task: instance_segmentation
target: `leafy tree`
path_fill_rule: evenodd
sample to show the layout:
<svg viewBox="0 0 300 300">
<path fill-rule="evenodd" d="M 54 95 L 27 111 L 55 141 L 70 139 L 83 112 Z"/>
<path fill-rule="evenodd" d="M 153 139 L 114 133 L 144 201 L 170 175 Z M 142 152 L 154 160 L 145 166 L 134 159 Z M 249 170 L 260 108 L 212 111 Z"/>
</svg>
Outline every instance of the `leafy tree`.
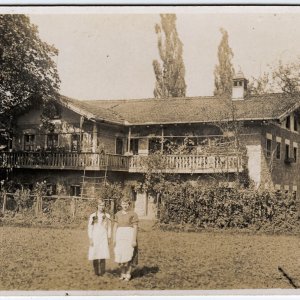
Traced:
<svg viewBox="0 0 300 300">
<path fill-rule="evenodd" d="M 15 15 L 6 14 L 0 16 L 0 120 L 3 126 L 9 129 L 13 118 L 19 114 L 25 111 L 33 105 L 47 106 L 51 101 L 55 101 L 59 95 L 58 91 L 60 82 L 55 63 L 52 59 L 58 54 L 58 50 L 54 47 L 41 40 L 38 33 L 38 29 L 36 25 L 31 24 L 29 17 L 21 14 Z M 11 119 L 6 117 L 11 115 Z"/>
<path fill-rule="evenodd" d="M 270 85 L 271 81 L 269 72 L 265 72 L 264 74 L 257 78 L 252 77 L 247 86 L 247 95 L 260 95 L 272 92 L 272 89 Z"/>
<path fill-rule="evenodd" d="M 300 90 L 300 61 L 295 62 L 286 64 L 284 64 L 280 60 L 277 66 L 273 71 L 272 74 L 272 78 L 274 83 L 275 89 L 278 89 L 284 93 L 293 95 L 298 94 L 299 94 Z"/>
<path fill-rule="evenodd" d="M 221 41 L 218 47 L 218 60 L 219 64 L 215 66 L 214 74 L 215 78 L 215 86 L 214 95 L 216 96 L 223 95 L 230 96 L 232 92 L 232 82 L 234 74 L 234 69 L 231 61 L 234 55 L 232 50 L 229 45 L 228 40 L 228 34 L 225 29 L 221 28 L 220 30 L 222 35 Z"/>
<path fill-rule="evenodd" d="M 156 81 L 154 92 L 154 96 L 157 98 L 180 97 L 184 97 L 186 93 L 185 72 L 185 68 L 182 56 L 183 52 L 183 45 L 180 39 L 176 27 L 176 14 L 161 14 L 161 25 L 156 24 L 155 29 L 158 39 L 158 45 L 159 53 L 162 63 L 162 64 L 156 60 L 153 61 L 153 65 Z"/>
<path fill-rule="evenodd" d="M 267 93 L 273 93 L 277 92 L 291 95 L 295 95 L 299 94 L 300 90 L 300 61 L 289 63 L 284 64 L 281 60 L 278 64 L 273 67 L 269 68 L 269 71 L 264 73 L 263 75 L 257 78 L 252 78 L 249 84 L 247 93 L 251 95 L 261 95 Z"/>
</svg>

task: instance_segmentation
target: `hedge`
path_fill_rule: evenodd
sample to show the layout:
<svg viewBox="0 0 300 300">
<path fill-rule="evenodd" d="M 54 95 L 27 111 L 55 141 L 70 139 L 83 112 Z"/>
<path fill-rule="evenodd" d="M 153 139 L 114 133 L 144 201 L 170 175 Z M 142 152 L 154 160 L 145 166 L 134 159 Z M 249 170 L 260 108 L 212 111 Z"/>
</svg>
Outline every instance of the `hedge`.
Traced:
<svg viewBox="0 0 300 300">
<path fill-rule="evenodd" d="M 159 214 L 159 220 L 161 224 L 168 224 L 191 225 L 197 228 L 254 228 L 258 229 L 262 228 L 269 229 L 273 229 L 273 231 L 283 230 L 287 231 L 299 228 L 299 217 L 296 200 L 291 194 L 249 189 L 241 189 L 235 188 L 231 189 L 213 186 L 202 186 L 198 184 L 192 184 L 188 182 L 180 183 L 177 182 L 168 184 L 162 196 Z"/>
</svg>

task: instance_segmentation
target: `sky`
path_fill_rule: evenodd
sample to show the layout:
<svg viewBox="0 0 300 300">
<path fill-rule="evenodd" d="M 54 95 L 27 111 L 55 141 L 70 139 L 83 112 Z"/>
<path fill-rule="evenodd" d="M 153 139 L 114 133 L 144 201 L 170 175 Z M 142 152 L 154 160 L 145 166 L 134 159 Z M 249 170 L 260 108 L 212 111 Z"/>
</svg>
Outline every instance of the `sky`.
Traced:
<svg viewBox="0 0 300 300">
<path fill-rule="evenodd" d="M 276 65 L 280 59 L 284 62 L 295 61 L 300 55 L 300 8 L 270 7 L 266 8 L 254 7 L 213 8 L 193 7 L 187 10 L 181 7 L 174 9 L 158 8 L 154 9 L 142 8 L 137 9 L 123 8 L 117 10 L 91 7 L 86 9 L 78 8 L 74 11 L 70 8 L 55 10 L 32 10 L 28 12 L 32 22 L 38 26 L 41 38 L 49 43 L 54 44 L 59 51 L 56 61 L 61 82 L 61 94 L 78 99 L 133 99 L 153 97 L 153 92 L 155 80 L 152 64 L 153 59 L 159 59 L 157 44 L 157 38 L 154 28 L 155 24 L 160 22 L 159 12 L 175 12 L 177 16 L 177 28 L 179 36 L 183 44 L 183 56 L 186 72 L 187 96 L 209 96 L 213 94 L 214 84 L 214 69 L 217 62 L 217 51 L 221 38 L 220 27 L 227 29 L 229 36 L 229 42 L 234 54 L 233 64 L 237 72 L 240 68 L 247 78 L 257 77 L 268 69 L 268 65 Z"/>
</svg>

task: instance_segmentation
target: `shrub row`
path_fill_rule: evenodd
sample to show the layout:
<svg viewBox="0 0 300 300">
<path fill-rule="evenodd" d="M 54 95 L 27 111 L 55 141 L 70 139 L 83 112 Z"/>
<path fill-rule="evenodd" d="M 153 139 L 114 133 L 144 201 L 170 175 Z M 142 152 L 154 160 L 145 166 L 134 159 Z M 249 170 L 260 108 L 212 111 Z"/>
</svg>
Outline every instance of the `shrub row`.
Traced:
<svg viewBox="0 0 300 300">
<path fill-rule="evenodd" d="M 192 184 L 188 182 L 182 183 L 168 183 L 162 196 L 159 215 L 159 221 L 163 224 L 177 224 L 182 225 L 186 224 L 191 225 L 196 228 L 244 228 L 269 229 L 285 231 L 293 230 L 299 227 L 299 217 L 296 200 L 294 199 L 293 195 L 289 194 L 267 191 L 247 189 L 231 189 L 212 186 L 207 187 Z"/>
</svg>

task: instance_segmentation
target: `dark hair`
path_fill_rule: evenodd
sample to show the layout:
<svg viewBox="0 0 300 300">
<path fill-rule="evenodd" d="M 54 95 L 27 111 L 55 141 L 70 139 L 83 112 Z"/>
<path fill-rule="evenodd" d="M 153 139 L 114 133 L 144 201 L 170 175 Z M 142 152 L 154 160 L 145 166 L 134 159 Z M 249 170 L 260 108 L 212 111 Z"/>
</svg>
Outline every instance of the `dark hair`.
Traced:
<svg viewBox="0 0 300 300">
<path fill-rule="evenodd" d="M 126 203 L 131 204 L 131 200 L 128 198 L 123 198 L 121 201 L 121 203 Z"/>
</svg>

